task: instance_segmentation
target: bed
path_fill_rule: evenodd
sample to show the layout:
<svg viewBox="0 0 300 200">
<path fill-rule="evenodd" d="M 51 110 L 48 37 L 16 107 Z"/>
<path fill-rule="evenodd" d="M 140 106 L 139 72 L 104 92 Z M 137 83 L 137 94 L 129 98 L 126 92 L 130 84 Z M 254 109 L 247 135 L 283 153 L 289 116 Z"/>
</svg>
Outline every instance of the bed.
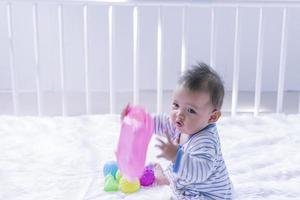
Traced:
<svg viewBox="0 0 300 200">
<path fill-rule="evenodd" d="M 116 159 L 114 153 L 120 130 L 119 115 L 96 115 L 94 116 L 60 117 L 24 117 L 0 116 L 0 150 L 1 154 L 0 165 L 1 171 L 0 175 L 1 199 L 25 200 L 40 199 L 71 199 L 75 200 L 132 199 L 169 199 L 171 192 L 167 186 L 159 187 L 154 185 L 150 187 L 142 188 L 135 193 L 128 195 L 118 192 L 104 192 L 104 184 L 103 167 L 106 162 Z M 236 199 L 271 199 L 299 199 L 300 173 L 299 167 L 300 157 L 298 147 L 300 143 L 300 115 L 268 115 L 256 117 L 245 115 L 235 117 L 223 117 L 219 123 L 219 128 L 223 152 L 234 187 Z M 158 162 L 164 166 L 168 164 L 164 161 L 156 159 L 157 151 L 154 147 L 155 141 L 153 137 L 148 149 L 147 162 Z"/>
</svg>

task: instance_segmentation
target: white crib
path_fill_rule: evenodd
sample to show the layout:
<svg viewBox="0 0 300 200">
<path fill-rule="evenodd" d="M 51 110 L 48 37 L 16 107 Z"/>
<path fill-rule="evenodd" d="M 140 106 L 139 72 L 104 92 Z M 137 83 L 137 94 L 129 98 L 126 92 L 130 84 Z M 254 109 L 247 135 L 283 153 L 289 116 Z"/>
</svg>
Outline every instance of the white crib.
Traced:
<svg viewBox="0 0 300 200">
<path fill-rule="evenodd" d="M 148 1 L 52 0 L 0 0 L 0 189 L 0 199 L 11 200 L 21 199 L 90 200 L 114 199 L 165 200 L 171 197 L 170 187 L 149 186 L 129 195 L 119 192 L 108 193 L 103 190 L 105 179 L 102 172 L 103 165 L 114 157 L 120 129 L 119 113 L 127 102 L 144 105 L 150 112 L 168 111 L 172 90 L 181 72 L 198 61 L 203 61 L 214 67 L 223 77 L 226 93 L 223 109 L 224 116 L 218 122 L 222 150 L 235 191 L 235 199 L 248 200 L 300 199 L 300 156 L 298 148 L 300 144 L 300 117 L 299 113 L 300 69 L 300 1 L 204 0 Z M 148 148 L 147 161 L 158 162 L 165 168 L 168 163 L 156 158 L 158 152 L 152 139 Z"/>
<path fill-rule="evenodd" d="M 141 1 L 97 1 L 49 0 L 37 1 L 5 0 L 0 3 L 0 114 L 17 115 L 36 115 L 40 116 L 96 114 L 105 113 L 118 113 L 127 102 L 144 105 L 151 111 L 167 111 L 171 92 L 180 73 L 186 68 L 198 61 L 203 61 L 214 67 L 223 78 L 226 90 L 223 112 L 233 114 L 244 112 L 256 114 L 263 113 L 298 113 L 300 109 L 299 93 L 300 89 L 299 66 L 300 38 L 300 1 L 294 1 Z"/>
</svg>

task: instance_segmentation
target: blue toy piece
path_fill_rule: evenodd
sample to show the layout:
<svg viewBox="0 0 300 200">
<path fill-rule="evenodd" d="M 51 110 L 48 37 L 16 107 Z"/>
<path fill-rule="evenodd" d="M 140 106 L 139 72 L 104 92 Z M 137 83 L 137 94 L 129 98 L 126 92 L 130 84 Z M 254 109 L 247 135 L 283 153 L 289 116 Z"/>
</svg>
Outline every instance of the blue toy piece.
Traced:
<svg viewBox="0 0 300 200">
<path fill-rule="evenodd" d="M 115 179 L 116 177 L 116 173 L 118 169 L 117 162 L 115 161 L 110 161 L 106 163 L 105 164 L 103 168 L 103 173 L 105 177 L 109 174 L 111 174 Z"/>
</svg>

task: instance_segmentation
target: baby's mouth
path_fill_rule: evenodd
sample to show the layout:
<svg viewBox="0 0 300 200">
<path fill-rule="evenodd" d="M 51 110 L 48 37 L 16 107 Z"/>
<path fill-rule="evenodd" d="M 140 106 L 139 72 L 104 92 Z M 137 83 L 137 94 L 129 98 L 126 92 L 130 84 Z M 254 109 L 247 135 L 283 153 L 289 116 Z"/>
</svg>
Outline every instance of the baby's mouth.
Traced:
<svg viewBox="0 0 300 200">
<path fill-rule="evenodd" d="M 179 129 L 180 128 L 183 126 L 183 123 L 180 121 L 176 121 L 176 125 Z"/>
</svg>

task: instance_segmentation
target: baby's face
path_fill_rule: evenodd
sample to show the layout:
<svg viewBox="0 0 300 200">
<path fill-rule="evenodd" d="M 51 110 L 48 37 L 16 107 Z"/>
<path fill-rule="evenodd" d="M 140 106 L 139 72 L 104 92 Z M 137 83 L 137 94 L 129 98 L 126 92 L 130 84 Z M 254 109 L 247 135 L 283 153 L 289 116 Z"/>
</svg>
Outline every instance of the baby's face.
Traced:
<svg viewBox="0 0 300 200">
<path fill-rule="evenodd" d="M 209 124 L 209 120 L 211 117 L 213 110 L 214 110 L 211 102 L 209 94 L 206 92 L 199 92 L 191 91 L 188 89 L 181 86 L 175 89 L 173 97 L 172 107 L 171 111 L 171 115 L 170 117 L 173 124 L 175 125 L 176 129 L 182 133 L 189 135 L 193 134 L 204 128 Z"/>
</svg>

